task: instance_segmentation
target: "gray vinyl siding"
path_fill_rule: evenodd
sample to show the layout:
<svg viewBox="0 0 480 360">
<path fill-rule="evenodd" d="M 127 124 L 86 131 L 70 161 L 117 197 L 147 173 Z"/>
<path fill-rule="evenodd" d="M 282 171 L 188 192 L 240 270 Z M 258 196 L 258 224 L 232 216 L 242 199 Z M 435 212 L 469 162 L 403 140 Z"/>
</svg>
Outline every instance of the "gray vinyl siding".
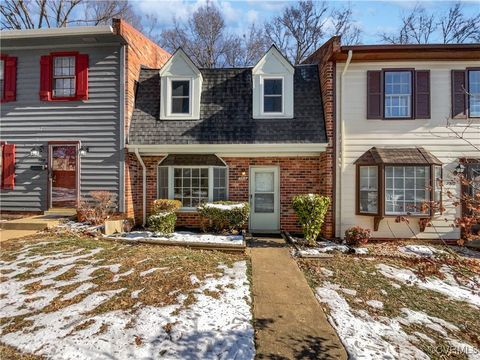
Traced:
<svg viewBox="0 0 480 360">
<path fill-rule="evenodd" d="M 120 128 L 121 124 L 119 107 L 120 95 L 120 46 L 107 45 L 93 47 L 42 49 L 28 49 L 5 51 L 8 55 L 17 57 L 17 101 L 1 104 L 0 137 L 2 141 L 16 144 L 16 173 L 14 190 L 1 190 L 0 209 L 12 211 L 46 211 L 48 204 L 47 197 L 48 171 L 31 170 L 29 166 L 47 163 L 49 141 L 81 141 L 82 145 L 89 147 L 89 153 L 80 159 L 80 193 L 83 198 L 92 190 L 105 190 L 113 192 L 118 196 L 121 184 L 121 172 L 120 168 L 123 164 L 123 153 Z M 89 74 L 88 78 L 89 96 L 88 101 L 39 101 L 40 73 L 40 56 L 59 51 L 78 51 L 89 56 Z M 28 157 L 32 146 L 43 146 L 42 159 Z"/>
</svg>

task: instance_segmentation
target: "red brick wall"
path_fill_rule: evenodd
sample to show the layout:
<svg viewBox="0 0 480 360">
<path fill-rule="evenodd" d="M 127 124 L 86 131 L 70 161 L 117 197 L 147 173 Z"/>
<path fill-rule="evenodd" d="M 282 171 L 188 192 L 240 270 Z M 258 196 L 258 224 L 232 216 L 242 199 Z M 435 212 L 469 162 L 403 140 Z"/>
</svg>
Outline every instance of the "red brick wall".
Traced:
<svg viewBox="0 0 480 360">
<path fill-rule="evenodd" d="M 142 65 L 150 68 L 161 68 L 171 55 L 148 38 L 139 31 L 123 20 L 117 19 L 113 19 L 113 26 L 116 33 L 122 36 L 127 43 L 125 54 L 125 111 L 124 115 L 125 121 L 125 136 L 127 137 L 134 107 L 135 95 L 134 91 L 135 87 L 135 81 L 138 81 L 140 70 Z M 136 189 L 132 189 L 132 184 L 137 182 L 133 179 L 139 174 L 130 173 L 131 167 L 127 164 L 132 157 L 126 153 L 125 178 L 125 212 L 128 217 L 135 217 L 135 212 L 133 198 L 137 193 Z"/>
<path fill-rule="evenodd" d="M 322 167 L 320 157 L 311 156 L 307 157 L 270 157 L 248 158 L 244 157 L 222 158 L 228 164 L 229 182 L 229 199 L 233 201 L 248 201 L 249 188 L 249 167 L 257 165 L 279 166 L 280 170 L 280 221 L 281 229 L 292 232 L 300 232 L 301 230 L 291 205 L 293 197 L 298 194 L 315 193 L 323 193 L 321 187 Z M 135 154 L 130 154 L 130 163 L 131 185 L 135 192 L 133 200 L 136 221 L 141 224 L 142 218 L 142 172 L 141 167 L 135 159 Z M 157 192 L 157 166 L 163 157 L 146 156 L 142 157 L 147 169 L 147 213 L 149 213 L 153 202 L 156 198 Z M 198 227 L 200 222 L 196 212 L 182 212 L 178 215 L 177 226 Z"/>
<path fill-rule="evenodd" d="M 335 205 L 334 201 L 335 197 L 335 167 L 336 145 L 335 122 L 335 63 L 332 58 L 333 54 L 340 50 L 340 37 L 333 37 L 308 58 L 304 63 L 309 63 L 318 64 L 319 70 L 326 131 L 328 142 L 328 147 L 321 157 L 321 166 L 320 171 L 321 175 L 320 192 L 332 198 L 332 204 L 326 216 L 325 223 L 323 230 L 323 235 L 328 238 L 335 238 Z"/>
</svg>

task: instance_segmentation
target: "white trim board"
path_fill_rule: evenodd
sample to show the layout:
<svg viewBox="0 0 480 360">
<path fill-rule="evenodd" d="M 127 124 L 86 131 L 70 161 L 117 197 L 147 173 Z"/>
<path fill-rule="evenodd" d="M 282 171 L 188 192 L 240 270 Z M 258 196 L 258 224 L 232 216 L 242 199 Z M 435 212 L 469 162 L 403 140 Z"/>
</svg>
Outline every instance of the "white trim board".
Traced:
<svg viewBox="0 0 480 360">
<path fill-rule="evenodd" d="M 243 154 L 248 155 L 256 154 L 264 156 L 269 153 L 274 156 L 291 155 L 302 153 L 310 153 L 314 155 L 318 155 L 326 150 L 328 143 L 312 144 L 306 144 L 300 143 L 298 144 L 194 144 L 150 145 L 141 144 L 143 145 L 126 144 L 130 152 L 134 152 L 137 148 L 143 155 L 144 153 L 160 155 L 170 153 L 184 154 L 213 153 L 225 156 L 226 154 L 237 155 Z"/>
</svg>

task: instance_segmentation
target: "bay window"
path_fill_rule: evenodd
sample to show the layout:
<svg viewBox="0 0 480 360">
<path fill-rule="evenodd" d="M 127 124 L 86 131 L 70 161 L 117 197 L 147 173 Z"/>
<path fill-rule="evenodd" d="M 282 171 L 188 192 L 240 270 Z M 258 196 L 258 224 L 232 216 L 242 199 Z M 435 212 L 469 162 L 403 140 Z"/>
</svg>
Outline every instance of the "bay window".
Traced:
<svg viewBox="0 0 480 360">
<path fill-rule="evenodd" d="M 433 155 L 421 148 L 378 148 L 374 147 L 362 155 L 355 163 L 357 167 L 356 203 L 356 215 L 367 215 L 375 217 L 375 227 L 378 227 L 378 223 L 384 216 L 414 216 L 422 218 L 430 217 L 437 213 L 441 212 L 442 204 L 442 169 L 441 162 Z"/>
<path fill-rule="evenodd" d="M 158 198 L 166 198 L 178 200 L 182 203 L 182 209 L 194 209 L 203 203 L 222 200 L 227 200 L 227 168 L 216 166 L 162 166 L 158 166 L 157 189 Z"/>
</svg>

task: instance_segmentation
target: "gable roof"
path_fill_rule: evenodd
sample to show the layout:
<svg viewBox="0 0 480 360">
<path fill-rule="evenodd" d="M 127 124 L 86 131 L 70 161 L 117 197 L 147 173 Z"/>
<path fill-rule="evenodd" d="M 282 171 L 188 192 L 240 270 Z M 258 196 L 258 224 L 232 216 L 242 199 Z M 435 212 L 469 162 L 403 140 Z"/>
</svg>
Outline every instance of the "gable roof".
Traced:
<svg viewBox="0 0 480 360">
<path fill-rule="evenodd" d="M 174 62 L 182 61 L 182 59 L 186 66 L 190 69 L 193 74 L 202 76 L 199 70 L 192 60 L 190 58 L 184 51 L 182 48 L 178 48 L 165 64 L 162 67 L 159 71 L 160 75 L 160 76 L 164 76 L 166 72 L 170 71 L 171 67 L 176 63 Z"/>
<path fill-rule="evenodd" d="M 141 69 L 135 107 L 132 117 L 129 135 L 129 143 L 136 145 L 173 144 L 275 144 L 287 143 L 322 144 L 327 143 L 318 71 L 317 65 L 303 65 L 295 67 L 294 78 L 294 119 L 252 119 L 252 68 L 216 69 L 200 69 L 203 78 L 199 120 L 160 120 L 160 78 L 158 69 Z"/>
<path fill-rule="evenodd" d="M 276 58 L 281 65 L 285 70 L 285 71 L 289 73 L 293 73 L 294 71 L 294 67 L 291 63 L 275 45 L 273 44 L 265 54 L 259 60 L 252 70 L 252 73 L 257 73 L 260 68 L 267 62 L 268 57 L 272 56 Z"/>
</svg>

